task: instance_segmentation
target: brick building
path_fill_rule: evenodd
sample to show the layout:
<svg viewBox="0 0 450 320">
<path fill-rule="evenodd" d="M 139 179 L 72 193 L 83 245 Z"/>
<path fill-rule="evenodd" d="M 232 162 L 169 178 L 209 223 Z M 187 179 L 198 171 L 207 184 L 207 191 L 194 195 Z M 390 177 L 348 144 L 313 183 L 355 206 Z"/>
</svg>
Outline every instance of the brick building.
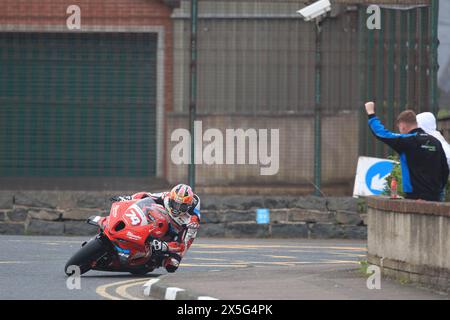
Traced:
<svg viewBox="0 0 450 320">
<path fill-rule="evenodd" d="M 35 0 L 29 1 L 1 0 L 0 24 L 1 90 L 0 94 L 2 137 L 1 177 L 3 186 L 32 187 L 63 187 L 69 183 L 72 187 L 95 186 L 123 187 L 129 177 L 132 185 L 139 184 L 140 177 L 163 177 L 166 169 L 163 161 L 165 150 L 164 114 L 172 109 L 173 25 L 170 17 L 175 1 L 139 0 Z M 74 4 L 80 8 L 81 30 L 69 30 L 66 22 L 73 12 L 67 9 Z"/>
</svg>

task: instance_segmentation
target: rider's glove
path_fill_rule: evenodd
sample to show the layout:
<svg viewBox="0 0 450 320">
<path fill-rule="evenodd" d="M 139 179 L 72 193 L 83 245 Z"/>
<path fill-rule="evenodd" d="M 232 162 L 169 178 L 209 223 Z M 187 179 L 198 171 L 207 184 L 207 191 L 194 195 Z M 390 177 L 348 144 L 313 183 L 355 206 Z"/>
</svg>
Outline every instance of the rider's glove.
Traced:
<svg viewBox="0 0 450 320">
<path fill-rule="evenodd" d="M 124 196 L 114 196 L 110 198 L 110 201 L 115 202 L 125 201 L 132 200 L 132 196 L 128 196 L 126 195 Z"/>
<path fill-rule="evenodd" d="M 200 226 L 201 225 L 197 222 L 192 222 L 186 225 L 187 230 L 188 229 L 198 230 Z"/>
<path fill-rule="evenodd" d="M 154 253 L 155 252 L 164 253 L 168 251 L 168 247 L 167 242 L 155 239 L 151 242 L 151 246 Z"/>
<path fill-rule="evenodd" d="M 191 240 L 189 239 L 193 239 L 196 237 L 198 230 L 200 226 L 198 222 L 192 222 L 186 225 L 187 232 L 186 235 L 186 241 Z"/>
</svg>

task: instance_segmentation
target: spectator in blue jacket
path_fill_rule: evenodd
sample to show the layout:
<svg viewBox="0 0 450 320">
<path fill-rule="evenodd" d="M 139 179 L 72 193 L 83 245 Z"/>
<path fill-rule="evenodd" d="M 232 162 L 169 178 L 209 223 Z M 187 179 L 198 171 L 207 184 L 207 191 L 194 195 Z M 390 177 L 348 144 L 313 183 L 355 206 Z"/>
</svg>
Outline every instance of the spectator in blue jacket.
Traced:
<svg viewBox="0 0 450 320">
<path fill-rule="evenodd" d="M 416 116 L 413 110 L 407 110 L 400 113 L 397 119 L 397 124 L 400 134 L 394 133 L 386 129 L 375 114 L 375 106 L 374 102 L 367 102 L 365 106 L 368 117 L 369 126 L 372 132 L 377 139 L 387 144 L 399 154 L 401 164 L 403 189 L 407 199 L 420 199 L 430 201 L 441 201 L 441 193 L 448 180 L 449 170 L 445 153 L 439 140 L 418 127 Z"/>
</svg>

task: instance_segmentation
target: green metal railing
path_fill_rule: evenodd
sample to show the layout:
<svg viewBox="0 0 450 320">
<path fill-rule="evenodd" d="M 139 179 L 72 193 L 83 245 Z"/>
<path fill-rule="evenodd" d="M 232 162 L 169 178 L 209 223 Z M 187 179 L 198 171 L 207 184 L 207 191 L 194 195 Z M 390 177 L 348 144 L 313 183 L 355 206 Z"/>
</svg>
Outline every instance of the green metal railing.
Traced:
<svg viewBox="0 0 450 320">
<path fill-rule="evenodd" d="M 395 130 L 395 119 L 399 112 L 407 108 L 418 112 L 430 111 L 436 114 L 438 110 L 437 81 L 437 51 L 438 41 L 437 37 L 438 1 L 432 1 L 432 5 L 403 10 L 381 9 L 381 30 L 369 30 L 366 25 L 367 16 L 366 12 L 367 6 L 359 6 L 359 62 L 361 85 L 360 83 L 362 104 L 366 101 L 375 100 L 377 105 L 377 113 L 388 129 Z M 367 120 L 362 110 L 361 115 L 359 150 L 361 155 L 385 157 L 392 152 L 381 143 L 375 140 L 367 129 Z"/>
<path fill-rule="evenodd" d="M 198 0 L 191 0 L 191 23 L 190 46 L 190 87 L 189 120 L 191 139 L 191 147 L 190 152 L 191 152 L 188 176 L 189 184 L 194 190 L 195 188 L 195 134 L 194 125 L 196 117 L 197 95 L 197 37 L 198 15 Z"/>
</svg>

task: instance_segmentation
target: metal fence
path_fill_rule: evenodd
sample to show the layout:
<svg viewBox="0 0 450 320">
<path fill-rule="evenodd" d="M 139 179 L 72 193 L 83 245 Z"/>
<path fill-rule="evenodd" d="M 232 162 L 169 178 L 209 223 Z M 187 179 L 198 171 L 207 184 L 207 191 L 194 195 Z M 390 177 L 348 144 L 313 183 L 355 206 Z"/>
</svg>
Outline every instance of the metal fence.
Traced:
<svg viewBox="0 0 450 320">
<path fill-rule="evenodd" d="M 321 22 L 320 56 L 318 50 L 315 23 L 303 21 L 296 11 L 304 6 L 304 1 L 283 0 L 277 1 L 254 0 L 236 1 L 197 0 L 198 19 L 192 21 L 190 1 L 157 1 L 111 0 L 103 12 L 97 0 L 82 1 L 81 12 L 83 19 L 81 30 L 71 32 L 54 24 L 66 24 L 65 8 L 70 1 L 58 0 L 52 14 L 39 7 L 16 6 L 13 0 L 0 0 L 5 10 L 0 16 L 0 180 L 33 177 L 39 179 L 66 178 L 56 187 L 71 189 L 71 178 L 98 182 L 99 188 L 112 188 L 109 179 L 146 182 L 150 187 L 156 178 L 170 182 L 189 181 L 189 164 L 181 164 L 173 156 L 178 141 L 171 139 L 176 129 L 189 129 L 194 120 L 201 121 L 200 139 L 189 156 L 201 154 L 213 144 L 203 134 L 210 128 L 226 137 L 226 129 L 255 130 L 258 147 L 262 139 L 261 130 L 280 130 L 277 140 L 269 140 L 268 155 L 278 152 L 278 168 L 274 174 L 261 175 L 262 160 L 258 149 L 257 163 L 251 163 L 251 140 L 233 151 L 233 163 L 227 163 L 227 141 L 222 141 L 222 150 L 216 149 L 214 156 L 223 160 L 212 163 L 199 162 L 195 167 L 195 184 L 201 190 L 211 192 L 257 192 L 350 194 L 358 155 L 385 156 L 390 153 L 384 146 L 376 142 L 368 131 L 362 104 L 367 100 L 376 99 L 379 114 L 391 130 L 397 113 L 407 107 L 420 111 L 437 111 L 436 94 L 436 25 L 437 7 L 428 5 L 401 10 L 381 8 L 382 29 L 368 30 L 366 4 L 335 1 L 332 12 Z M 27 10 L 42 10 L 40 14 L 27 15 Z M 236 163 L 241 155 L 246 163 Z M 36 189 L 46 183 L 35 182 Z M 192 38 L 193 23 L 197 38 Z M 195 106 L 195 117 L 189 116 Z M 124 3 L 131 9 L 123 11 Z"/>
<path fill-rule="evenodd" d="M 385 157 L 392 153 L 381 143 L 377 142 L 369 132 L 363 106 L 365 101 L 374 100 L 378 107 L 378 113 L 388 128 L 395 131 L 394 120 L 399 111 L 410 108 L 418 112 L 438 110 L 436 89 L 437 55 L 437 5 L 411 4 L 405 7 L 381 7 L 381 29 L 370 30 L 367 26 L 367 4 L 338 6 L 322 23 L 320 61 L 317 61 L 315 24 L 304 22 L 296 13 L 300 3 L 287 2 L 282 5 L 263 1 L 241 2 L 198 0 L 197 52 L 196 71 L 198 73 L 196 111 L 208 128 L 211 119 L 221 116 L 226 119 L 225 124 L 211 121 L 222 130 L 228 125 L 247 128 L 264 126 L 280 128 L 280 172 L 271 178 L 258 176 L 250 168 L 239 170 L 225 167 L 197 166 L 196 181 L 201 187 L 213 183 L 226 186 L 261 183 L 261 187 L 282 184 L 309 185 L 313 188 L 332 186 L 332 193 L 342 187 L 348 191 L 353 179 L 358 155 Z M 190 101 L 189 73 L 185 74 L 183 70 L 190 70 L 189 50 L 191 31 L 189 1 L 184 1 L 174 16 L 179 31 L 178 50 L 186 54 L 182 60 L 175 60 L 178 98 L 175 108 L 181 113 L 189 111 Z M 176 177 L 188 172 L 185 168 L 179 167 L 172 171 Z M 319 64 L 321 78 L 316 91 L 317 64 Z M 290 125 L 291 121 L 299 126 L 295 129 Z M 283 120 L 279 116 L 288 114 Z M 269 120 L 261 122 L 266 116 Z"/>
<path fill-rule="evenodd" d="M 437 40 L 437 2 L 433 2 L 433 5 L 404 10 L 398 10 L 382 9 L 382 26 L 381 30 L 374 32 L 364 28 L 364 7 L 360 8 L 361 39 L 360 44 L 361 100 L 376 100 L 378 107 L 378 113 L 389 129 L 395 130 L 394 123 L 396 115 L 406 109 L 413 109 L 418 113 L 426 111 L 430 111 L 437 114 L 439 107 L 437 101 Z M 361 126 L 360 138 L 360 154 L 376 156 L 385 156 L 390 152 L 383 143 L 378 142 L 368 134 L 366 126 Z M 366 115 L 362 114 L 362 122 Z"/>
</svg>

